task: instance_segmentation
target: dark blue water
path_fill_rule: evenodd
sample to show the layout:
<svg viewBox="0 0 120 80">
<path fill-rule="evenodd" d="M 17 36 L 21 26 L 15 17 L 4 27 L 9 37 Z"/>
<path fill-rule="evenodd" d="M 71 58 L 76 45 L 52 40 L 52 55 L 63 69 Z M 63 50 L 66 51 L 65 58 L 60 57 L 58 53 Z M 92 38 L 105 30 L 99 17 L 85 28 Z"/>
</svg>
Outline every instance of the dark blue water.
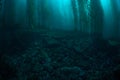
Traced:
<svg viewBox="0 0 120 80">
<path fill-rule="evenodd" d="M 120 15 L 120 11 L 119 0 L 0 0 L 0 80 L 120 80 L 119 75 L 120 77 Z"/>
</svg>

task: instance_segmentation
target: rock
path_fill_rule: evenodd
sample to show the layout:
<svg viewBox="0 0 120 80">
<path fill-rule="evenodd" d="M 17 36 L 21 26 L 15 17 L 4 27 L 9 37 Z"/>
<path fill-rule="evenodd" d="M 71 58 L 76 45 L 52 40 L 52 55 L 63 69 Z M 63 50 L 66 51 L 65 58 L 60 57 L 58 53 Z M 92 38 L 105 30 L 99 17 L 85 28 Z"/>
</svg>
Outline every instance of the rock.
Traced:
<svg viewBox="0 0 120 80">
<path fill-rule="evenodd" d="M 9 61 L 5 60 L 6 58 L 7 57 L 2 57 L 0 60 L 0 80 L 9 80 L 7 79 L 11 80 L 16 77 L 17 72 L 16 68 L 11 65 L 9 65 Z M 8 56 L 8 58 L 9 58 L 9 57 Z"/>
<path fill-rule="evenodd" d="M 48 39 L 50 38 L 47 39 L 46 37 L 46 42 L 44 43 L 46 43 L 45 47 L 48 48 L 55 48 L 60 46 L 60 42 L 54 39 Z"/>
<path fill-rule="evenodd" d="M 120 42 L 119 41 L 109 40 L 108 39 L 109 44 L 113 46 L 117 46 L 120 45 Z"/>
<path fill-rule="evenodd" d="M 58 70 L 57 73 L 60 78 L 60 80 L 84 80 L 81 78 L 83 78 L 85 74 L 85 70 L 84 72 L 81 68 L 74 66 L 76 67 L 63 67 Z"/>
<path fill-rule="evenodd" d="M 120 80 L 120 65 L 118 65 L 114 70 L 114 72 L 113 70 L 111 77 L 113 75 L 114 80 Z"/>
</svg>

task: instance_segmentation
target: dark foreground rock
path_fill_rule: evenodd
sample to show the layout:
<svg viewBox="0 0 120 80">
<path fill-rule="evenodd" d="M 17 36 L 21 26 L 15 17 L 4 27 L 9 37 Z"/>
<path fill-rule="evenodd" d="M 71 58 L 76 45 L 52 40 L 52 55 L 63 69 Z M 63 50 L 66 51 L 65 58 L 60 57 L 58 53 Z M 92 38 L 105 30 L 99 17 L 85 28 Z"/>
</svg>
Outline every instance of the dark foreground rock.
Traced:
<svg viewBox="0 0 120 80">
<path fill-rule="evenodd" d="M 13 39 L 14 41 L 5 49 L 4 47 L 4 51 L 1 52 L 0 61 L 0 80 L 120 80 L 119 75 L 120 77 L 120 48 L 117 44 L 117 46 L 110 45 L 108 41 L 97 38 L 93 38 L 89 36 L 81 36 L 81 34 L 77 33 L 78 34 L 72 33 L 68 33 L 62 32 L 61 34 L 56 32 L 41 32 L 43 33 L 37 32 L 28 32 L 24 33 L 16 34 L 19 36 Z"/>
</svg>

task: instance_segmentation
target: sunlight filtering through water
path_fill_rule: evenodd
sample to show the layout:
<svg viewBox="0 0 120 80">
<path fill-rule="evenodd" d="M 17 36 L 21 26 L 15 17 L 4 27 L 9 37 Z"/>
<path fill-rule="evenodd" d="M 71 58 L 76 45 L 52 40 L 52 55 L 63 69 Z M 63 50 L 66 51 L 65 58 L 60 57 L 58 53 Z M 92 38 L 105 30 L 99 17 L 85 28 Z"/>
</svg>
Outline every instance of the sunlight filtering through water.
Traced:
<svg viewBox="0 0 120 80">
<path fill-rule="evenodd" d="M 72 29 L 72 27 L 67 27 L 73 25 L 72 21 L 73 23 L 73 15 L 71 5 L 71 1 L 69 0 L 52 0 L 49 2 L 48 0 L 48 5 L 47 6 L 51 7 L 52 10 L 53 8 L 54 13 L 52 13 L 53 15 L 52 16 L 54 17 L 52 22 L 59 24 L 58 26 L 62 25 L 61 26 L 61 27 L 57 27 L 57 28 L 61 28 L 62 26 L 63 29 Z"/>
<path fill-rule="evenodd" d="M 104 25 L 105 27 L 104 27 L 104 31 L 103 34 L 105 34 L 105 36 L 108 36 L 108 37 L 113 34 L 112 33 L 114 28 L 114 15 L 113 15 L 113 10 L 112 9 L 110 0 L 101 0 L 101 4 L 104 12 Z M 108 36 L 109 35 L 109 36 Z"/>
</svg>

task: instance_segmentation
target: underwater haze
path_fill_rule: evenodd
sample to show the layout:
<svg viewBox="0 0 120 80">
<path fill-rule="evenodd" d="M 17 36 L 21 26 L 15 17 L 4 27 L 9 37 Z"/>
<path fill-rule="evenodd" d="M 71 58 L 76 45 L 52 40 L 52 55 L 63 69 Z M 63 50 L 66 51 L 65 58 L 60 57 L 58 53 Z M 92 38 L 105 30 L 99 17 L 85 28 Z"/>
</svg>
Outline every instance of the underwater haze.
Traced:
<svg viewBox="0 0 120 80">
<path fill-rule="evenodd" d="M 120 0 L 0 0 L 0 80 L 120 80 Z"/>
</svg>

